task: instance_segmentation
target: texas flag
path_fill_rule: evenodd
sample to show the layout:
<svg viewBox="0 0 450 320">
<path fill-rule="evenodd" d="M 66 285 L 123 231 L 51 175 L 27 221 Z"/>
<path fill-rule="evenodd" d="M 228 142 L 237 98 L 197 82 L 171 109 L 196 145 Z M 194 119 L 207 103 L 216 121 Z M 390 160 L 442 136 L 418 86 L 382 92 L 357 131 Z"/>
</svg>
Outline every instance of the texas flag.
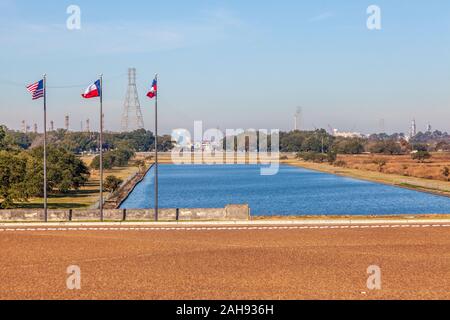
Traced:
<svg viewBox="0 0 450 320">
<path fill-rule="evenodd" d="M 94 84 L 90 85 L 86 90 L 84 94 L 82 94 L 82 97 L 87 99 L 96 97 L 100 97 L 101 93 L 101 89 L 100 80 L 97 80 Z"/>
<path fill-rule="evenodd" d="M 149 97 L 150 99 L 154 99 L 152 98 L 156 97 L 157 93 L 157 81 L 156 77 L 153 81 L 151 90 L 148 92 L 147 97 Z"/>
</svg>

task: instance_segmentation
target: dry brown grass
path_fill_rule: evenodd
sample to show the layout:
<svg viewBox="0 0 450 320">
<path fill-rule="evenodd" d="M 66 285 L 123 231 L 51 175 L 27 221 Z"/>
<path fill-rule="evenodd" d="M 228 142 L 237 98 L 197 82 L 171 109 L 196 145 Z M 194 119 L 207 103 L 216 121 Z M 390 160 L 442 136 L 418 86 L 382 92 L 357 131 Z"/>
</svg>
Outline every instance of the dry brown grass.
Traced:
<svg viewBox="0 0 450 320">
<path fill-rule="evenodd" d="M 345 162 L 345 165 L 336 166 L 325 163 L 316 163 L 301 161 L 292 156 L 287 160 L 282 163 L 328 173 L 381 183 L 421 191 L 448 196 L 450 196 L 450 183 L 442 174 L 442 169 L 448 165 L 450 169 L 450 154 L 434 154 L 432 159 L 425 163 L 419 163 L 413 160 L 408 156 L 363 155 L 342 155 L 338 157 L 338 161 Z M 382 159 L 387 163 L 380 169 L 377 159 Z"/>
<path fill-rule="evenodd" d="M 371 171 L 379 171 L 379 166 L 375 163 L 377 159 L 383 159 L 386 163 L 386 165 L 382 167 L 381 173 L 393 174 L 408 177 L 414 177 L 424 179 L 444 181 L 448 181 L 448 177 L 446 177 L 442 174 L 445 167 L 450 168 L 450 153 L 433 153 L 432 158 L 424 163 L 420 163 L 417 161 L 412 159 L 410 155 L 397 155 L 393 156 L 385 155 L 338 155 L 338 161 L 343 161 L 346 163 L 345 167 L 347 168 Z"/>
</svg>

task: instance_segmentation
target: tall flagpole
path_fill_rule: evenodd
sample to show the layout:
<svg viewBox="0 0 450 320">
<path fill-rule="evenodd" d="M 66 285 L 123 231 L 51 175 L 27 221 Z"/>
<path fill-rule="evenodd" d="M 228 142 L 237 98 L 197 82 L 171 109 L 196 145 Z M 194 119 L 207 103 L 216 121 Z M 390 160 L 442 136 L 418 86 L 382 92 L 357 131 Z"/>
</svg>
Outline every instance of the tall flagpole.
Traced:
<svg viewBox="0 0 450 320">
<path fill-rule="evenodd" d="M 44 203 L 44 212 L 45 222 L 48 222 L 48 209 L 47 188 L 47 129 L 46 125 L 47 127 L 46 100 L 46 74 L 44 74 L 43 77 L 44 100 L 44 164 L 43 162 L 44 170 Z"/>
<path fill-rule="evenodd" d="M 99 201 L 100 217 L 102 223 L 104 221 L 103 202 L 103 75 L 100 75 L 100 140 L 99 138 L 100 142 L 99 141 L 100 147 L 100 203 Z"/>
<path fill-rule="evenodd" d="M 155 79 L 157 83 L 157 87 L 155 101 L 155 221 L 159 220 L 159 190 L 158 167 L 158 99 L 159 91 L 158 74 L 155 74 Z"/>
</svg>

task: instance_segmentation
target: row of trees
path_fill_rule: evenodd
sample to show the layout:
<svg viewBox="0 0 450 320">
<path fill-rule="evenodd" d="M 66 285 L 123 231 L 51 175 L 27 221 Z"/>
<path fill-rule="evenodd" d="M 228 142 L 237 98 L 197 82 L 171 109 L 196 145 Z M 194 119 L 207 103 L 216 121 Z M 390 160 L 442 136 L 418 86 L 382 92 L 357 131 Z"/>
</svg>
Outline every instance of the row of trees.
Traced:
<svg viewBox="0 0 450 320">
<path fill-rule="evenodd" d="M 103 169 L 111 169 L 114 167 L 122 167 L 127 166 L 129 161 L 134 157 L 135 153 L 133 150 L 125 145 L 123 145 L 118 148 L 114 150 L 105 152 L 103 155 Z M 90 165 L 91 168 L 95 170 L 100 170 L 100 156 L 96 156 Z"/>
<path fill-rule="evenodd" d="M 395 155 L 408 154 L 414 151 L 427 151 L 429 152 L 450 150 L 450 141 L 445 140 L 446 135 L 442 133 L 443 140 L 429 140 L 423 139 L 424 135 L 421 135 L 419 140 L 415 139 L 408 141 L 400 134 L 395 134 L 390 136 L 383 134 L 377 135 L 373 135 L 367 138 L 351 138 L 335 137 L 329 134 L 324 130 L 317 130 L 315 131 L 296 131 L 285 133 L 280 133 L 280 148 L 281 152 L 291 152 L 298 153 L 313 152 L 326 154 L 330 152 L 340 154 L 360 154 L 365 152 L 369 153 L 378 154 Z M 435 137 L 439 137 L 438 132 L 433 135 L 431 133 L 424 136 Z"/>
<path fill-rule="evenodd" d="M 99 150 L 99 133 L 75 132 L 70 132 L 60 129 L 59 130 L 48 133 L 48 144 L 61 147 L 76 154 L 88 152 L 94 152 Z M 112 133 L 108 132 L 104 133 L 103 150 L 113 150 L 125 145 L 135 152 L 146 152 L 153 151 L 155 139 L 154 134 L 150 131 L 142 129 L 131 132 L 123 133 Z M 10 150 L 26 150 L 43 145 L 43 134 L 25 133 L 9 130 L 1 126 L 0 137 L 0 150 L 4 150 L 7 145 Z M 158 138 L 159 142 L 159 151 L 166 152 L 172 150 L 173 144 L 171 140 L 171 136 L 163 136 Z M 2 146 L 1 141 L 5 144 Z"/>
<path fill-rule="evenodd" d="M 26 134 L 14 131 L 10 131 L 5 127 L 0 125 L 0 150 L 22 150 L 27 149 L 32 145 L 32 141 L 38 136 L 35 134 Z"/>
<path fill-rule="evenodd" d="M 280 151 L 287 153 L 296 153 L 298 157 L 307 161 L 336 163 L 338 154 L 344 154 L 353 155 L 365 153 L 391 155 L 412 154 L 412 158 L 419 161 L 425 161 L 431 157 L 430 151 L 435 151 L 436 146 L 432 144 L 420 143 L 416 141 L 408 142 L 402 134 L 395 134 L 390 136 L 385 134 L 375 135 L 364 138 L 352 138 L 336 137 L 329 134 L 326 130 L 304 131 L 280 132 L 279 135 Z M 223 142 L 226 149 L 226 142 L 234 139 L 235 146 L 235 150 L 246 151 L 253 151 L 260 150 L 260 143 L 263 139 L 268 141 L 269 149 L 271 144 L 270 137 L 266 137 L 260 132 L 248 132 L 235 136 L 227 137 Z M 442 141 L 436 145 L 442 149 L 447 142 Z"/>
<path fill-rule="evenodd" d="M 433 138 L 441 136 L 443 140 L 423 140 L 423 135 L 417 136 L 421 139 L 408 141 L 402 134 L 396 134 L 392 135 L 382 134 L 373 135 L 363 138 L 353 138 L 335 137 L 323 129 L 312 131 L 302 131 L 280 132 L 279 137 L 280 151 L 288 153 L 309 153 L 332 154 L 358 154 L 367 153 L 391 155 L 395 155 L 408 154 L 414 151 L 427 151 L 429 152 L 450 150 L 450 141 L 444 140 L 447 135 L 439 133 L 425 135 Z M 252 152 L 260 150 L 262 139 L 270 151 L 271 140 L 270 136 L 266 137 L 262 132 L 256 132 L 252 131 L 233 136 L 226 137 L 223 141 L 223 149 L 230 151 L 230 142 L 234 142 L 234 150 Z"/>
</svg>

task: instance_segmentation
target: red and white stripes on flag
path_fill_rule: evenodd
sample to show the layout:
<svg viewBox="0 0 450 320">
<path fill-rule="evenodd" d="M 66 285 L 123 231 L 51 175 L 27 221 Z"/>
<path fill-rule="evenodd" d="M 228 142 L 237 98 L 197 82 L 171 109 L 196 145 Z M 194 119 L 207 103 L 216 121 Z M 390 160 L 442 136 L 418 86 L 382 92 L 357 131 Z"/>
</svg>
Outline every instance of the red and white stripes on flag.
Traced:
<svg viewBox="0 0 450 320">
<path fill-rule="evenodd" d="M 147 95 L 150 99 L 154 99 L 152 98 L 156 97 L 158 89 L 158 84 L 157 79 L 156 77 L 153 81 L 152 86 L 150 90 Z"/>
<path fill-rule="evenodd" d="M 44 80 L 41 80 L 37 82 L 28 86 L 27 85 L 27 89 L 32 95 L 32 99 L 35 100 L 44 97 L 45 91 L 44 84 Z"/>
</svg>

